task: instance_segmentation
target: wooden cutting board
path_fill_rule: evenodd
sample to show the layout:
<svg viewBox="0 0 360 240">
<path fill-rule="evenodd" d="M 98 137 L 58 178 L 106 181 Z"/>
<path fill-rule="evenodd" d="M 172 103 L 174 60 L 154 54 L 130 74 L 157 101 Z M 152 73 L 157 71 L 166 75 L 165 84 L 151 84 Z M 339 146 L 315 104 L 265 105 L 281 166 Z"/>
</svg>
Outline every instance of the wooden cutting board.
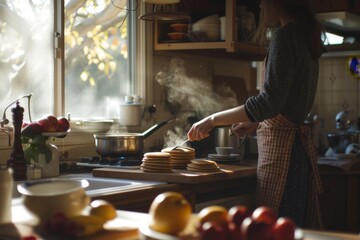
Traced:
<svg viewBox="0 0 360 240">
<path fill-rule="evenodd" d="M 157 181 L 173 183 L 178 183 L 195 184 L 202 183 L 219 181 L 238 178 L 256 175 L 256 166 L 248 166 L 228 165 L 218 164 L 221 170 L 222 171 L 217 172 L 207 173 L 196 172 L 185 170 L 176 169 L 171 173 L 154 173 L 144 172 L 139 169 L 101 168 L 93 169 L 92 173 L 94 177 L 117 178 L 134 180 L 153 181 Z"/>
</svg>

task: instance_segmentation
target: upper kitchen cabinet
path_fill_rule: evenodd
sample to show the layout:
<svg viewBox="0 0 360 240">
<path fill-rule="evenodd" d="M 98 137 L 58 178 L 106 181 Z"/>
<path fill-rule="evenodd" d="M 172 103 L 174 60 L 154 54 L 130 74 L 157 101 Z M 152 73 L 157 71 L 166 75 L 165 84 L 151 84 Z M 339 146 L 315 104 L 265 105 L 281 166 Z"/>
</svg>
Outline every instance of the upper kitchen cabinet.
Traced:
<svg viewBox="0 0 360 240">
<path fill-rule="evenodd" d="M 316 15 L 320 22 L 322 23 L 326 30 L 345 37 L 350 36 L 359 35 L 360 27 L 360 1 L 356 0 L 309 0 L 309 3 Z"/>
<path fill-rule="evenodd" d="M 176 11 L 183 13 L 188 19 L 181 21 L 154 21 L 154 51 L 180 51 L 184 53 L 198 54 L 202 56 L 211 56 L 231 58 L 252 61 L 260 61 L 264 59 L 266 53 L 266 49 L 252 43 L 241 35 L 241 19 L 247 19 L 245 24 L 252 24 L 253 30 L 255 30 L 259 16 L 259 6 L 260 0 L 182 0 L 177 5 Z M 219 17 L 216 17 L 214 22 L 214 15 Z M 181 24 L 173 25 L 180 22 Z"/>
</svg>

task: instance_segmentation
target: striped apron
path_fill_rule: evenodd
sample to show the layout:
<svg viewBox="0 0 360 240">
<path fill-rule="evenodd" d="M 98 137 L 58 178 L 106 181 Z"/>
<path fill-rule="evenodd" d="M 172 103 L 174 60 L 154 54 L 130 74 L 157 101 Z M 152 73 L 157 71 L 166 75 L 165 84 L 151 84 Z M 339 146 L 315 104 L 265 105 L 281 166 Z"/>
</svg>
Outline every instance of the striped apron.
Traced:
<svg viewBox="0 0 360 240">
<path fill-rule="evenodd" d="M 273 118 L 268 119 L 260 123 L 257 130 L 259 157 L 257 175 L 257 201 L 258 206 L 268 206 L 277 213 L 283 196 L 290 164 L 291 154 L 294 141 L 296 136 L 300 136 L 301 142 L 308 158 L 299 160 L 310 161 L 311 166 L 308 190 L 308 196 L 306 220 L 306 227 L 309 228 L 323 229 L 323 225 L 319 205 L 318 196 L 323 190 L 317 166 L 317 161 L 318 157 L 316 148 L 312 141 L 310 126 L 294 124 L 287 119 L 281 114 Z"/>
</svg>

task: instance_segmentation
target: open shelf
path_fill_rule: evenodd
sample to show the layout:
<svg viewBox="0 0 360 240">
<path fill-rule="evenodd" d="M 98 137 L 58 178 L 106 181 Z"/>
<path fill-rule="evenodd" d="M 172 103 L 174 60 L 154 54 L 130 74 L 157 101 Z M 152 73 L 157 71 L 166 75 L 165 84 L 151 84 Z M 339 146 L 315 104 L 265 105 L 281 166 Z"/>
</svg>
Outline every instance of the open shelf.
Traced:
<svg viewBox="0 0 360 240">
<path fill-rule="evenodd" d="M 226 21 L 225 41 L 207 42 L 191 42 L 193 41 L 176 42 L 166 41 L 165 35 L 169 30 L 169 25 L 162 23 L 155 22 L 154 41 L 154 51 L 181 51 L 185 53 L 207 56 L 225 57 L 239 59 L 258 61 L 263 60 L 266 54 L 266 49 L 248 42 L 241 42 L 236 40 L 238 33 L 236 26 L 236 18 L 237 0 L 226 0 L 218 9 L 219 16 L 225 13 Z M 204 4 L 209 3 L 209 14 L 214 14 L 214 8 L 210 3 L 215 1 L 205 0 L 193 1 L 194 7 L 201 2 Z"/>
</svg>

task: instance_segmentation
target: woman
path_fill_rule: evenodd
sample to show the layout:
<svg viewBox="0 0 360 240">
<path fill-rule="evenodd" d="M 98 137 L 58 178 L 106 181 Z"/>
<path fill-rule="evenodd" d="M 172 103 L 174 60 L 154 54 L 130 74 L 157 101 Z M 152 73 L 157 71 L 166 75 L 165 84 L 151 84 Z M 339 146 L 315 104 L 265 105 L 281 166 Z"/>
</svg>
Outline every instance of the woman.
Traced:
<svg viewBox="0 0 360 240">
<path fill-rule="evenodd" d="M 188 132 L 188 138 L 192 141 L 200 140 L 208 136 L 210 131 L 216 126 L 233 124 L 232 131 L 241 135 L 256 130 L 258 142 L 259 154 L 257 176 L 257 191 L 258 205 L 271 207 L 280 216 L 291 217 L 299 227 L 323 229 L 322 222 L 318 201 L 318 195 L 322 190 L 321 184 L 317 168 L 317 151 L 312 142 L 310 128 L 303 123 L 312 107 L 316 91 L 319 65 L 318 60 L 323 52 L 323 33 L 321 27 L 309 9 L 306 0 L 262 0 L 261 5 L 261 16 L 256 39 L 261 43 L 265 42 L 271 33 L 267 56 L 264 62 L 263 81 L 262 88 L 259 95 L 248 98 L 244 105 L 213 114 L 194 124 Z"/>
</svg>

